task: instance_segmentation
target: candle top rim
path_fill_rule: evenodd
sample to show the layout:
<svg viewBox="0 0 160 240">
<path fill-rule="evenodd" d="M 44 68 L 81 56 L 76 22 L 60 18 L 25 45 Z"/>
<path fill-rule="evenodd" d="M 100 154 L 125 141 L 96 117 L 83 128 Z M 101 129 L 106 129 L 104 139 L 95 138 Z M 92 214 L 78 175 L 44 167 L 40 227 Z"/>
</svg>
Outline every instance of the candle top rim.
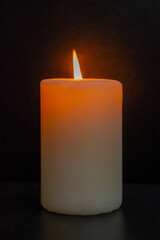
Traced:
<svg viewBox="0 0 160 240">
<path fill-rule="evenodd" d="M 122 86 L 122 83 L 120 81 L 111 79 L 104 79 L 98 78 L 100 79 L 94 78 L 85 78 L 81 79 L 67 78 L 52 78 L 48 79 L 43 79 L 41 82 L 41 84 L 51 85 L 56 84 L 61 84 L 65 83 L 66 84 L 70 83 L 81 84 L 108 84 L 112 83 L 113 84 L 117 84 Z"/>
</svg>

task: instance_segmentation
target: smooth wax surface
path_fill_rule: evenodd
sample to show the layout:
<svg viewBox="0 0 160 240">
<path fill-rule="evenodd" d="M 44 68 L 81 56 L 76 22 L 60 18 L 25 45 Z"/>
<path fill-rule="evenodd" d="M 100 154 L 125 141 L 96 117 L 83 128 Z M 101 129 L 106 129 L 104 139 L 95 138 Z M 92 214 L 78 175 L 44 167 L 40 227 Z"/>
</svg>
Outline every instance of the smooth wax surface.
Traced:
<svg viewBox="0 0 160 240">
<path fill-rule="evenodd" d="M 121 205 L 122 199 L 122 86 L 120 82 L 114 80 L 92 79 L 75 80 L 73 79 L 49 79 L 41 81 L 41 203 L 47 210 L 60 213 L 67 214 L 90 215 L 113 211 Z"/>
</svg>

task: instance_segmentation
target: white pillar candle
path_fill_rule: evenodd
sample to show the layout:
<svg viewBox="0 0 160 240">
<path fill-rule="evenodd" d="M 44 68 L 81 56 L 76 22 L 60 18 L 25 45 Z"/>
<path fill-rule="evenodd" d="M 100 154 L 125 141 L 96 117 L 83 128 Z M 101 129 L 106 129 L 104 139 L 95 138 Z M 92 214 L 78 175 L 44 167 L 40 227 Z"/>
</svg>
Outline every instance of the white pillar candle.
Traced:
<svg viewBox="0 0 160 240">
<path fill-rule="evenodd" d="M 120 207 L 122 200 L 122 87 L 121 83 L 115 80 L 97 79 L 83 79 L 79 80 L 71 79 L 50 79 L 41 81 L 41 177 L 41 202 L 44 208 L 50 211 L 65 214 L 90 215 L 108 212 L 112 211 Z"/>
</svg>

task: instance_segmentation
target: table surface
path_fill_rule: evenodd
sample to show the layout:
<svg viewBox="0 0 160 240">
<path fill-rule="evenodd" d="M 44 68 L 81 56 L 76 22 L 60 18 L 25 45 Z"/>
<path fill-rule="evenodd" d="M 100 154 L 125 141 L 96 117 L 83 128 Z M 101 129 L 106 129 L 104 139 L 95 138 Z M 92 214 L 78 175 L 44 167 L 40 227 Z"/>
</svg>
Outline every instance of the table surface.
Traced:
<svg viewBox="0 0 160 240">
<path fill-rule="evenodd" d="M 122 240 L 160 240 L 160 185 L 126 184 L 124 186 L 124 198 L 122 207 L 118 210 L 111 213 L 94 216 L 76 216 L 62 215 L 48 212 L 43 209 L 40 204 L 40 183 L 0 183 L 0 240 L 16 239 L 23 240 L 29 239 L 40 240 L 111 240 Z"/>
</svg>

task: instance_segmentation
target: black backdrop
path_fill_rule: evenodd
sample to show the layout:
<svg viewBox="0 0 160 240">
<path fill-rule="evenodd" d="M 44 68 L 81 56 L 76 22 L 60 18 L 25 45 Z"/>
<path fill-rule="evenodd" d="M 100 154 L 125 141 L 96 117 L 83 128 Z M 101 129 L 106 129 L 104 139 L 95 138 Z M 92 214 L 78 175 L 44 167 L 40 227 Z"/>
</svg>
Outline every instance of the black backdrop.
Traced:
<svg viewBox="0 0 160 240">
<path fill-rule="evenodd" d="M 92 0 L 78 1 L 74 0 L 70 1 L 29 1 L 7 0 L 1 2 L 1 24 L 2 28 L 1 37 L 1 44 L 0 109 L 0 180 L 15 181 L 31 181 L 40 179 L 40 132 L 39 86 L 41 79 L 53 77 L 72 77 L 72 48 L 76 49 L 84 77 L 108 78 L 120 80 L 124 89 L 123 118 L 124 174 L 124 181 L 129 182 L 160 182 L 160 174 L 158 177 L 158 169 L 160 162 L 158 158 L 159 136 L 159 102 L 160 73 L 159 69 L 160 43 L 160 0 L 152 0 L 96 1 Z"/>
</svg>

